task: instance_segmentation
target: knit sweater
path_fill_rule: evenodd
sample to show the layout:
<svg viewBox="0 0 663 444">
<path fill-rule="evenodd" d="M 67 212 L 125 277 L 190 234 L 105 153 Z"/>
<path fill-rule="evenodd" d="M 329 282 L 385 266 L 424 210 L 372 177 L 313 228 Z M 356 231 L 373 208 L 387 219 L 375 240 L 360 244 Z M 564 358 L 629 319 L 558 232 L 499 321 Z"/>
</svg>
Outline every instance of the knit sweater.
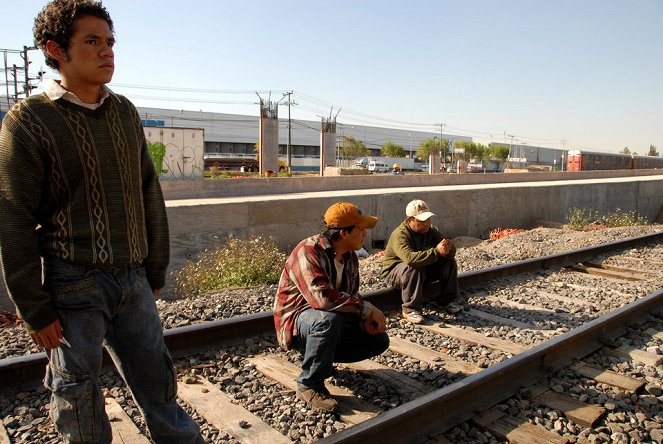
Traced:
<svg viewBox="0 0 663 444">
<path fill-rule="evenodd" d="M 169 241 L 166 209 L 154 164 L 149 153 L 137 110 L 125 97 L 112 93 L 97 109 L 91 110 L 62 99 L 52 100 L 43 94 L 28 98 L 13 107 L 4 118 L 0 132 L 0 258 L 7 288 L 20 316 L 32 331 L 37 331 L 58 319 L 49 294 L 42 287 L 42 270 L 40 257 L 57 257 L 63 260 L 100 269 L 108 269 L 143 262 L 150 285 L 155 290 L 164 286 L 169 258 Z"/>
<path fill-rule="evenodd" d="M 393 230 L 387 243 L 383 259 L 382 277 L 386 277 L 393 268 L 399 263 L 404 262 L 410 266 L 415 268 L 432 264 L 440 260 L 454 259 L 456 250 L 455 246 L 446 256 L 440 256 L 435 247 L 444 238 L 438 228 L 432 225 L 427 233 L 417 233 L 410 228 L 406 220 L 404 221 Z"/>
</svg>

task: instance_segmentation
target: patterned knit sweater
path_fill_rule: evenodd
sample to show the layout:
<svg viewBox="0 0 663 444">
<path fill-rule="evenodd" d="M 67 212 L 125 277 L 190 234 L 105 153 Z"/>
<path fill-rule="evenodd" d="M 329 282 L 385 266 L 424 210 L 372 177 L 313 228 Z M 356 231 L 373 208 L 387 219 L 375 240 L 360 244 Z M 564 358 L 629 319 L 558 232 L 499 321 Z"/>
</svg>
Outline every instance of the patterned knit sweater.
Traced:
<svg viewBox="0 0 663 444">
<path fill-rule="evenodd" d="M 64 260 L 101 269 L 125 266 L 143 261 L 151 288 L 156 289 L 163 287 L 169 260 L 169 244 L 167 214 L 154 164 L 149 154 L 137 111 L 125 97 L 112 93 L 97 109 L 91 110 L 61 99 L 52 101 L 44 94 L 31 97 L 14 106 L 4 118 L 0 132 L 0 258 L 7 288 L 20 316 L 32 331 L 38 331 L 58 318 L 49 295 L 42 287 L 41 257 L 58 257 Z"/>
</svg>

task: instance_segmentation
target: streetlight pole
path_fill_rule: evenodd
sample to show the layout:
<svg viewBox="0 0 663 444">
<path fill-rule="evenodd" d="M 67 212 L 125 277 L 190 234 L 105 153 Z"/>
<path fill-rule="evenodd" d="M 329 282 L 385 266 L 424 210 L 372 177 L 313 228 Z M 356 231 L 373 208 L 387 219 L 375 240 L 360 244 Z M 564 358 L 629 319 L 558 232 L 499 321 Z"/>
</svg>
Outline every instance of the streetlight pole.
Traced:
<svg viewBox="0 0 663 444">
<path fill-rule="evenodd" d="M 440 143 L 442 143 L 443 139 L 443 128 L 447 125 L 444 123 L 438 123 L 434 125 L 440 127 Z M 446 143 L 441 152 L 442 156 L 442 164 L 446 169 Z"/>
</svg>

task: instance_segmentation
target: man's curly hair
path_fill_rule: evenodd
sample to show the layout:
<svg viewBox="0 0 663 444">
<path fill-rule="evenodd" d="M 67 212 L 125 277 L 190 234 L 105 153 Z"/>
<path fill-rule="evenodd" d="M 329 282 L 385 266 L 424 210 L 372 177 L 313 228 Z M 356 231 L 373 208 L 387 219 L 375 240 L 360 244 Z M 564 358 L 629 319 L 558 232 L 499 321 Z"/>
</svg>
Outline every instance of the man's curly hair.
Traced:
<svg viewBox="0 0 663 444">
<path fill-rule="evenodd" d="M 113 24 L 110 15 L 100 1 L 90 0 L 54 0 L 45 6 L 35 19 L 33 31 L 35 41 L 35 45 L 43 51 L 47 65 L 52 68 L 59 69 L 58 61 L 50 57 L 46 49 L 46 43 L 51 40 L 57 43 L 65 52 L 69 50 L 70 40 L 73 34 L 75 21 L 83 16 L 91 16 L 99 18 L 107 22 L 112 33 L 113 31 Z"/>
</svg>

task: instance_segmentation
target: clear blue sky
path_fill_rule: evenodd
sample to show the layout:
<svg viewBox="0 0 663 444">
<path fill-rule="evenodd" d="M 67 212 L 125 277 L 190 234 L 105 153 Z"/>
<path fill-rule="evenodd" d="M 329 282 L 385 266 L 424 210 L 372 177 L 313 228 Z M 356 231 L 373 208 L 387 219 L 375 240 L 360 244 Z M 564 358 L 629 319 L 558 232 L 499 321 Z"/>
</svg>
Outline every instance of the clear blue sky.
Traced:
<svg viewBox="0 0 663 444">
<path fill-rule="evenodd" d="M 317 120 L 338 112 L 338 122 L 439 132 L 438 123 L 445 123 L 444 132 L 472 136 L 477 142 L 504 141 L 507 133 L 524 143 L 541 146 L 575 148 L 616 153 L 626 146 L 641 155 L 653 144 L 663 153 L 663 0 L 510 0 L 408 0 L 315 1 L 227 0 L 156 1 L 105 0 L 116 29 L 116 72 L 110 88 L 131 98 L 135 105 L 258 115 L 256 90 L 263 98 L 280 99 L 285 91 L 293 90 L 292 118 Z M 34 15 L 47 3 L 43 0 L 3 0 L 0 48 L 18 49 L 31 44 Z M 38 51 L 32 51 L 34 72 L 43 61 Z M 287 108 L 280 108 L 280 116 L 287 116 Z M 47 77 L 58 76 L 50 70 Z"/>
</svg>

